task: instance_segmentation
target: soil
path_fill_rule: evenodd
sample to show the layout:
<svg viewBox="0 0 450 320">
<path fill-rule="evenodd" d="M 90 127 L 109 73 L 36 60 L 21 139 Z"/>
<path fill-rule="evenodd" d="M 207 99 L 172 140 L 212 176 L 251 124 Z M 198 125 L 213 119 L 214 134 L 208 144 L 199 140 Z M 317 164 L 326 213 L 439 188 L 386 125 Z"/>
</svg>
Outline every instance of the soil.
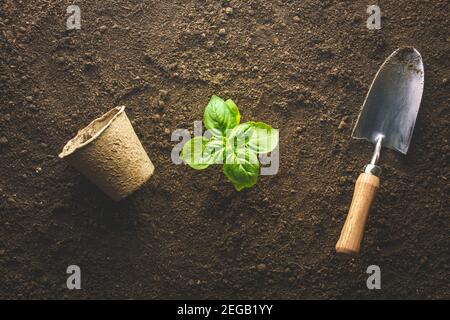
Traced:
<svg viewBox="0 0 450 320">
<path fill-rule="evenodd" d="M 381 30 L 367 30 L 367 1 L 283 1 L 279 0 L 219 1 L 182 0 L 166 1 L 70 1 L 66 0 L 26 1 L 3 0 L 0 4 L 0 177 L 0 299 L 23 298 L 91 299 L 98 298 L 238 298 L 312 299 L 450 298 L 449 171 L 449 109 L 450 3 L 445 0 L 377 1 L 383 13 Z M 407 156 L 388 150 L 382 151 L 382 184 L 368 221 L 361 254 L 353 259 L 336 255 L 334 248 L 348 210 L 355 180 L 373 152 L 370 143 L 350 139 L 351 130 L 374 75 L 386 57 L 401 45 L 417 47 L 425 61 L 425 90 L 411 146 Z M 202 120 L 203 110 L 212 94 L 237 101 L 243 120 L 263 121 L 280 129 L 280 169 L 278 175 L 261 177 L 256 187 L 236 193 L 218 166 L 199 171 L 171 163 L 171 132 L 178 128 L 193 129 L 193 120 Z M 90 121 L 117 105 L 127 105 L 126 111 L 157 170 L 150 181 L 128 199 L 115 204 L 73 168 L 57 157 L 65 143 Z M 81 30 L 66 30 L 66 8 L 73 3 L 81 6 Z M 67 290 L 66 285 L 68 265 L 79 265 L 82 273 L 82 290 Z M 382 290 L 367 290 L 367 269 L 371 265 L 381 266 Z"/>
</svg>

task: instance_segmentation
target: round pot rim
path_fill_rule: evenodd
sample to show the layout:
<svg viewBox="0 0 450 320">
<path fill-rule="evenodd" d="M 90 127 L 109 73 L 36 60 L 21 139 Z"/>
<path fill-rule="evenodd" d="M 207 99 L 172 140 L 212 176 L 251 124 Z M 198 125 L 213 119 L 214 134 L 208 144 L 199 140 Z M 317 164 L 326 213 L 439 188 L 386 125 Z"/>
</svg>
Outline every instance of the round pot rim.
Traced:
<svg viewBox="0 0 450 320">
<path fill-rule="evenodd" d="M 67 157 L 79 150 L 90 144 L 98 138 L 111 124 L 114 120 L 124 112 L 126 106 L 117 106 L 92 121 L 86 126 L 78 131 L 76 135 L 65 144 L 62 151 L 58 156 L 62 159 Z M 107 118 L 111 116 L 115 111 L 115 113 L 108 122 L 104 125 L 98 130 L 88 139 L 79 144 L 76 139 L 79 139 L 80 135 L 84 134 L 88 129 L 93 127 L 97 123 L 103 121 Z"/>
</svg>

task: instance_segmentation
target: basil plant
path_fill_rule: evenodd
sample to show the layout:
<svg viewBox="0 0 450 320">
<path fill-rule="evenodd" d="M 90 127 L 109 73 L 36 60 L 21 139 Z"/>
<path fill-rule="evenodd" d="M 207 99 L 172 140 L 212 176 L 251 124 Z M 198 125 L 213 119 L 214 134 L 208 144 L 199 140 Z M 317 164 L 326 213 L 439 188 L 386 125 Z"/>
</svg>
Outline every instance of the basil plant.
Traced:
<svg viewBox="0 0 450 320">
<path fill-rule="evenodd" d="M 237 191 L 251 187 L 256 184 L 260 171 L 260 166 L 258 155 L 271 152 L 278 145 L 279 131 L 266 124 L 261 122 L 250 122 L 240 123 L 240 113 L 238 108 L 234 102 L 230 99 L 225 101 L 219 97 L 214 95 L 211 98 L 205 110 L 203 122 L 205 126 L 208 130 L 204 136 L 197 136 L 185 143 L 180 153 L 181 159 L 193 169 L 200 170 L 206 169 L 210 165 L 219 164 L 223 164 L 223 171 L 225 175 L 231 182 Z"/>
</svg>

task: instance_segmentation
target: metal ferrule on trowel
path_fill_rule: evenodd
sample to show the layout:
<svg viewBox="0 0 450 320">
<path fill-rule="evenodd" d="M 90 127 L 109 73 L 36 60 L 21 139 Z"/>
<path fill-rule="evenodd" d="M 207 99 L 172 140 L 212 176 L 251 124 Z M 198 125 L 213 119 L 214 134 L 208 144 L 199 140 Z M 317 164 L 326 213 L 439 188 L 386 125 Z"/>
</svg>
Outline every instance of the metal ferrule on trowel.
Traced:
<svg viewBox="0 0 450 320">
<path fill-rule="evenodd" d="M 380 134 L 377 139 L 377 141 L 370 163 L 365 166 L 364 169 L 364 173 L 370 174 L 375 176 L 380 177 L 382 171 L 380 166 L 377 165 L 380 158 L 382 142 L 384 136 Z"/>
</svg>

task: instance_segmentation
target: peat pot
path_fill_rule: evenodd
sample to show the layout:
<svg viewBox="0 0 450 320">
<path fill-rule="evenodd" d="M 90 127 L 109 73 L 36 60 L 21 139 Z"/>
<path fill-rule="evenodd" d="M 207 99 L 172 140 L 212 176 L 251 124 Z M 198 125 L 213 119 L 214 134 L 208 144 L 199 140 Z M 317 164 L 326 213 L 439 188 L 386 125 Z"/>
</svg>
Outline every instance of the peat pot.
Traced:
<svg viewBox="0 0 450 320">
<path fill-rule="evenodd" d="M 153 175 L 154 167 L 133 129 L 132 125 L 125 112 L 125 106 L 112 108 L 113 109 L 93 121 L 86 127 L 80 130 L 75 137 L 65 145 L 59 157 L 66 160 L 96 185 L 113 200 L 118 201 L 128 196 L 145 183 Z"/>
</svg>

